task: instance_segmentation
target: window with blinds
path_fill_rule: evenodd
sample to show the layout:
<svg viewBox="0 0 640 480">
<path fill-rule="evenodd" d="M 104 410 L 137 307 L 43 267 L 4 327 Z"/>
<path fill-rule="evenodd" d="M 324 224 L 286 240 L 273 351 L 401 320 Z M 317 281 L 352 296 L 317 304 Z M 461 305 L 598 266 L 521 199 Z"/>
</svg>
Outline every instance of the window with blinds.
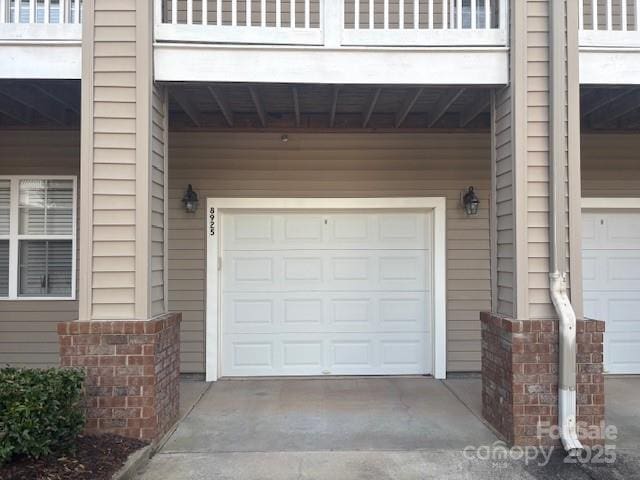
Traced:
<svg viewBox="0 0 640 480">
<path fill-rule="evenodd" d="M 7 180 L 0 177 L 0 298 L 60 298 L 65 299 L 74 297 L 75 287 L 75 217 L 74 213 L 75 180 L 71 178 L 12 178 Z"/>
<path fill-rule="evenodd" d="M 0 179 L 0 297 L 8 297 L 9 293 L 9 263 L 10 217 L 10 211 L 11 203 L 10 199 L 11 185 L 11 181 Z"/>
</svg>

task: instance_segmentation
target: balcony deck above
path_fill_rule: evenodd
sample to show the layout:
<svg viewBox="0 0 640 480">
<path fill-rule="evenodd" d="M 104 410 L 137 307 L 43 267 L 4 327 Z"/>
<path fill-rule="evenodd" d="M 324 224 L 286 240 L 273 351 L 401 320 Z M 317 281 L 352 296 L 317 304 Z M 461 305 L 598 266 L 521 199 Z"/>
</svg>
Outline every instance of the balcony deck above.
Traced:
<svg viewBox="0 0 640 480">
<path fill-rule="evenodd" d="M 504 85 L 508 79 L 508 57 L 506 21 L 506 0 L 180 0 L 156 0 L 155 55 L 156 81 L 175 81 L 311 83 L 321 81 L 336 84 L 447 84 Z"/>
<path fill-rule="evenodd" d="M 0 75 L 0 79 L 81 79 L 81 53 L 82 31 L 81 24 L 82 0 L 0 0 Z"/>
<path fill-rule="evenodd" d="M 580 80 L 582 84 L 590 85 L 640 85 L 640 0 L 579 0 L 579 10 Z"/>
</svg>

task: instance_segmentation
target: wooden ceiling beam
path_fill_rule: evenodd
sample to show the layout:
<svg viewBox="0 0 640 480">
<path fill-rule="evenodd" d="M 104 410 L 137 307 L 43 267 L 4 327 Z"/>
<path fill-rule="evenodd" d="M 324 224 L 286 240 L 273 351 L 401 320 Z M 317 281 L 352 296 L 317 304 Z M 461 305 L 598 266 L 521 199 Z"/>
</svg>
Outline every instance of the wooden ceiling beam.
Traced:
<svg viewBox="0 0 640 480">
<path fill-rule="evenodd" d="M 57 103 L 47 96 L 25 85 L 19 84 L 4 85 L 0 90 L 4 95 L 9 97 L 15 101 L 36 112 L 46 118 L 62 126 L 66 126 L 68 122 L 64 109 Z"/>
<path fill-rule="evenodd" d="M 460 127 L 465 128 L 482 113 L 485 112 L 490 105 L 490 97 L 488 92 L 480 91 L 474 100 L 469 105 L 465 107 L 460 116 Z"/>
<path fill-rule="evenodd" d="M 250 85 L 248 88 L 251 97 L 261 124 L 263 128 L 267 128 L 267 118 L 266 113 L 258 92 L 257 87 Z"/>
<path fill-rule="evenodd" d="M 212 86 L 207 86 L 208 89 L 214 100 L 218 106 L 224 117 L 226 122 L 229 127 L 233 127 L 234 121 L 234 116 L 233 112 L 228 103 L 224 97 L 219 91 L 219 90 Z"/>
<path fill-rule="evenodd" d="M 432 128 L 441 119 L 460 96 L 465 92 L 465 88 L 459 88 L 446 91 L 442 94 L 434 106 L 433 111 L 429 116 L 427 124 L 428 128 Z"/>
<path fill-rule="evenodd" d="M 340 85 L 334 85 L 332 93 L 332 100 L 329 119 L 329 128 L 334 128 L 337 108 L 338 101 L 340 89 Z"/>
<path fill-rule="evenodd" d="M 394 125 L 395 128 L 399 128 L 405 120 L 408 115 L 423 92 L 425 88 L 418 88 L 408 93 L 401 108 L 397 113 L 395 118 Z"/>
<path fill-rule="evenodd" d="M 362 128 L 367 128 L 369 122 L 374 111 L 383 88 L 377 88 L 374 93 L 370 101 L 367 109 L 364 114 Z"/>
<path fill-rule="evenodd" d="M 171 94 L 174 99 L 190 119 L 196 127 L 202 127 L 205 122 L 204 121 L 201 113 L 184 92 L 177 89 L 171 90 Z"/>
</svg>

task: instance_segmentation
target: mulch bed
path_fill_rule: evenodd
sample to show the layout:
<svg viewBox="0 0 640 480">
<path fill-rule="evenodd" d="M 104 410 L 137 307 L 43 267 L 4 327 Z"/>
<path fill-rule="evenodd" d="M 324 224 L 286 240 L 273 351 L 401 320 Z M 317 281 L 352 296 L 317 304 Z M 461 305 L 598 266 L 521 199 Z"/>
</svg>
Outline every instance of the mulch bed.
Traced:
<svg viewBox="0 0 640 480">
<path fill-rule="evenodd" d="M 75 452 L 43 458 L 37 460 L 26 458 L 17 459 L 6 465 L 0 467 L 0 480 L 107 480 L 111 479 L 113 474 L 119 470 L 125 462 L 130 454 L 146 445 L 144 442 L 112 435 L 101 435 L 99 436 L 81 436 L 78 440 Z"/>
</svg>

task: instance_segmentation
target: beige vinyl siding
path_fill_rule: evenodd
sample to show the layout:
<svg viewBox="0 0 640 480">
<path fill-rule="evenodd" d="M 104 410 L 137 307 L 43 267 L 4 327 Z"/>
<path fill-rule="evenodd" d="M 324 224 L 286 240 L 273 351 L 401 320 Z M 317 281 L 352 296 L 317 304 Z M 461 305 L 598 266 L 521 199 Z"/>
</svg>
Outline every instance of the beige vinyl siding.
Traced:
<svg viewBox="0 0 640 480">
<path fill-rule="evenodd" d="M 131 0 L 95 0 L 93 15 L 93 43 L 94 57 L 92 79 L 84 79 L 93 82 L 93 96 L 87 101 L 92 101 L 93 122 L 83 123 L 91 128 L 92 149 L 89 167 L 93 172 L 91 219 L 93 223 L 91 244 L 92 260 L 89 269 L 91 294 L 90 319 L 135 318 L 135 289 L 136 193 L 136 2 Z"/>
<path fill-rule="evenodd" d="M 43 367 L 58 364 L 58 338 L 56 328 L 57 322 L 78 319 L 78 305 L 76 301 L 14 301 L 0 300 L 0 367 L 9 364 L 16 366 Z M 80 139 L 79 131 L 50 131 L 24 130 L 19 131 L 0 130 L 0 175 L 79 175 Z"/>
<path fill-rule="evenodd" d="M 165 299 L 165 198 L 166 169 L 165 165 L 166 159 L 166 137 L 167 129 L 166 102 L 163 88 L 153 87 L 152 109 L 153 107 L 152 121 L 151 176 L 150 208 L 151 220 L 151 236 L 150 240 L 151 246 L 151 314 L 155 316 L 166 312 Z"/>
<path fill-rule="evenodd" d="M 555 312 L 550 302 L 549 291 L 549 206 L 548 198 L 549 192 L 550 117 L 549 70 L 550 51 L 549 46 L 550 6 L 547 0 L 528 0 L 527 5 L 527 104 L 527 154 L 528 158 L 527 169 L 527 198 L 528 280 L 529 318 L 555 318 Z"/>
<path fill-rule="evenodd" d="M 582 139 L 582 189 L 583 197 L 640 197 L 640 165 L 639 161 L 640 143 L 640 133 L 603 133 L 583 134 Z"/>
<path fill-rule="evenodd" d="M 183 132 L 170 134 L 169 309 L 183 312 L 182 341 L 182 371 L 201 373 L 204 369 L 205 260 L 205 215 L 204 200 L 208 197 L 348 197 L 447 196 L 448 300 L 448 370 L 453 371 L 479 370 L 480 366 L 480 334 L 479 311 L 490 309 L 489 218 L 490 138 L 487 134 L 290 134 L 287 145 L 280 142 L 280 134 Z M 459 204 L 461 190 L 470 185 L 475 186 L 482 202 L 479 216 L 467 219 Z M 201 207 L 195 215 L 185 213 L 180 200 L 190 182 L 201 198 Z"/>
<path fill-rule="evenodd" d="M 497 290 L 494 296 L 496 304 L 493 308 L 498 313 L 508 316 L 513 316 L 515 311 L 514 300 L 514 265 L 515 261 L 514 214 L 513 184 L 514 174 L 513 168 L 514 154 L 513 149 L 512 106 L 511 87 L 496 91 L 494 99 L 493 129 L 494 139 L 494 165 L 495 213 L 495 248 L 496 262 L 495 269 L 497 277 L 493 284 Z"/>
</svg>

